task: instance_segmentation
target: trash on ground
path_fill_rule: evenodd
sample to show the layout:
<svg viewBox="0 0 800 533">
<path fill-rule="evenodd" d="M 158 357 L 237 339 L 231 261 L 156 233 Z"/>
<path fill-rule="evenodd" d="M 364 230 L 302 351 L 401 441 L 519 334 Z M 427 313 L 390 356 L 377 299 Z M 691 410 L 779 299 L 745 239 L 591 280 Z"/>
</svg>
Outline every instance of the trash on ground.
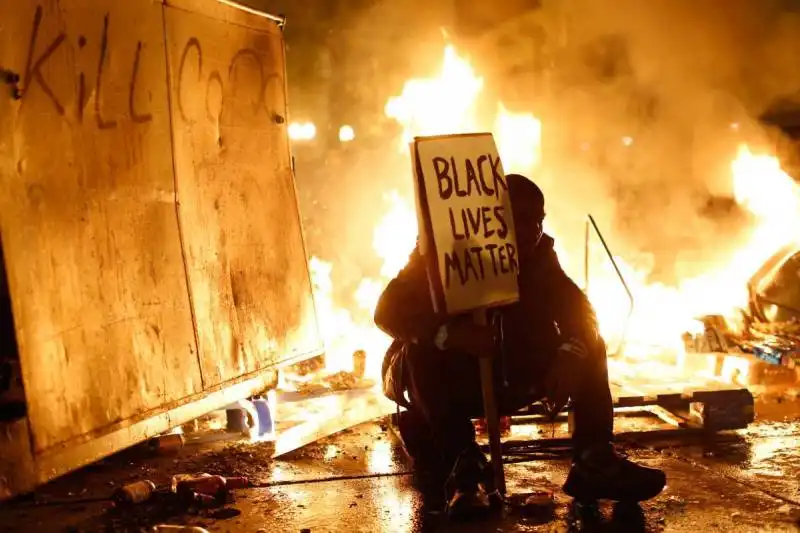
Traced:
<svg viewBox="0 0 800 533">
<path fill-rule="evenodd" d="M 113 499 L 119 504 L 128 505 L 141 503 L 150 499 L 156 489 L 155 485 L 152 481 L 146 480 L 141 480 L 136 482 L 127 484 L 116 490 L 113 495 Z"/>
<path fill-rule="evenodd" d="M 184 435 L 177 433 L 172 433 L 170 434 L 164 435 L 151 439 L 148 443 L 149 448 L 154 452 L 160 454 L 170 454 L 179 452 L 183 447 L 185 443 Z"/>
<path fill-rule="evenodd" d="M 209 533 L 207 529 L 197 526 L 169 525 L 157 525 L 152 528 L 152 533 Z"/>
</svg>

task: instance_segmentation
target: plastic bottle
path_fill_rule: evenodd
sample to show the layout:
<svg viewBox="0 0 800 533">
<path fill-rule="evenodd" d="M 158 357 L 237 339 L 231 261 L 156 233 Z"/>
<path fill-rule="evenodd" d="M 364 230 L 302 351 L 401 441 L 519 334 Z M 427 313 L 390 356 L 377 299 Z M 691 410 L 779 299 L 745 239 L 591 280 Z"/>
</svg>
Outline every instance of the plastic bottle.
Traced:
<svg viewBox="0 0 800 533">
<path fill-rule="evenodd" d="M 190 479 L 184 479 L 177 484 L 177 493 L 187 493 L 191 492 L 210 495 L 215 495 L 226 492 L 226 481 L 224 477 L 217 475 L 208 475 Z"/>
<path fill-rule="evenodd" d="M 173 476 L 172 483 L 172 491 L 179 494 L 190 494 L 192 493 L 210 495 L 219 495 L 230 490 L 244 488 L 250 485 L 247 477 L 234 477 L 226 478 L 222 476 L 203 473 L 202 474 L 192 475 L 184 474 Z"/>
<path fill-rule="evenodd" d="M 226 490 L 232 490 L 245 488 L 249 486 L 249 481 L 247 477 L 228 477 L 224 478 L 226 483 Z"/>
</svg>

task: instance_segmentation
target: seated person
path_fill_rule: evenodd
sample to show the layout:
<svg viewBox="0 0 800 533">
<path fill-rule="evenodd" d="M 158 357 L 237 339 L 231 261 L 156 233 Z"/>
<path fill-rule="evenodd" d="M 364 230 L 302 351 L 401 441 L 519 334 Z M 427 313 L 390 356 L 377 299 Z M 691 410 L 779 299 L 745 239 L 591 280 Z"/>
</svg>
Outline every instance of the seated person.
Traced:
<svg viewBox="0 0 800 533">
<path fill-rule="evenodd" d="M 423 487 L 445 494 L 449 514 L 469 514 L 489 507 L 491 471 L 477 444 L 471 419 L 483 416 L 483 409 L 478 357 L 490 357 L 494 363 L 495 390 L 501 414 L 509 414 L 542 398 L 561 409 L 571 397 L 574 416 L 574 459 L 563 490 L 578 500 L 642 501 L 657 496 L 667 483 L 664 472 L 638 465 L 621 456 L 613 446 L 613 411 L 608 379 L 605 343 L 599 334 L 595 313 L 586 296 L 563 271 L 555 254 L 553 238 L 543 234 L 544 198 L 540 189 L 526 177 L 513 174 L 506 176 L 517 235 L 520 301 L 491 311 L 490 326 L 477 326 L 469 316 L 447 319 L 434 313 L 424 259 L 415 248 L 407 265 L 387 287 L 379 300 L 374 319 L 378 327 L 394 339 L 383 363 L 385 395 L 407 409 L 400 418 L 400 431 Z"/>
</svg>

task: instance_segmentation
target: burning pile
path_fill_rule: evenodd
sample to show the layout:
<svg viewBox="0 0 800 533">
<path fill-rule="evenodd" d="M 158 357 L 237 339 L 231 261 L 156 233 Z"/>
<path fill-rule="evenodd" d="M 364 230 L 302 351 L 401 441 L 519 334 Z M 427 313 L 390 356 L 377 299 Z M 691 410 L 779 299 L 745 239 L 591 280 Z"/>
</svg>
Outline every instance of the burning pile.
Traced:
<svg viewBox="0 0 800 533">
<path fill-rule="evenodd" d="M 599 315 L 602 330 L 610 345 L 621 357 L 611 368 L 629 370 L 631 358 L 644 368 L 644 360 L 668 360 L 678 368 L 686 352 L 684 333 L 701 334 L 705 327 L 699 317 L 716 314 L 725 318 L 727 328 L 742 333 L 741 312 L 748 302 L 747 281 L 776 250 L 794 241 L 800 222 L 800 188 L 781 168 L 777 158 L 753 153 L 749 147 L 743 144 L 729 168 L 736 203 L 750 214 L 751 223 L 746 233 L 720 237 L 735 252 L 726 259 L 708 265 L 704 274 L 686 278 L 671 286 L 648 282 L 651 266 L 613 257 L 634 298 L 634 308 L 625 296 L 621 282 L 603 249 L 590 247 L 588 294 Z M 498 101 L 493 118 L 480 117 L 477 108 L 485 84 L 453 47 L 446 47 L 442 70 L 437 77 L 408 80 L 401 94 L 388 100 L 384 112 L 403 126 L 404 134 L 397 144 L 404 153 L 408 151 L 408 141 L 415 136 L 489 130 L 494 133 L 506 172 L 519 172 L 535 178 L 547 170 L 542 159 L 541 141 L 547 130 L 534 115 L 511 113 Z M 362 280 L 349 310 L 333 304 L 332 265 L 315 257 L 310 262 L 318 314 L 327 351 L 325 363 L 327 373 L 352 372 L 352 354 L 361 348 L 367 352 L 366 375 L 376 376 L 389 339 L 367 321 L 357 321 L 352 310 L 370 316 L 384 285 L 404 266 L 415 243 L 417 231 L 413 197 L 391 190 L 387 196 L 391 208 L 375 227 L 372 240 L 374 251 L 384 263 L 378 277 Z M 583 265 L 583 243 L 561 241 L 558 251 L 563 264 L 576 280 L 582 279 L 574 267 Z M 558 213 L 548 213 L 549 231 L 559 243 L 558 230 L 566 224 Z M 729 363 L 737 372 L 740 378 L 747 373 L 747 364 L 732 359 Z M 567 192 L 545 188 L 545 194 L 551 199 Z M 615 241 L 608 239 L 613 252 Z M 609 221 L 598 220 L 601 227 Z"/>
</svg>

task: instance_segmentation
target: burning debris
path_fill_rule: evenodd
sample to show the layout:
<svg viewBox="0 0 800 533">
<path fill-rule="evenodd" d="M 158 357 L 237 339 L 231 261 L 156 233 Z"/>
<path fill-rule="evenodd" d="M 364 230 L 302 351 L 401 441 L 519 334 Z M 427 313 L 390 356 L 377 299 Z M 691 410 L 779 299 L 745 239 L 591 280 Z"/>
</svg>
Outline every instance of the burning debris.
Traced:
<svg viewBox="0 0 800 533">
<path fill-rule="evenodd" d="M 760 362 L 795 369 L 800 361 L 800 249 L 792 244 L 780 250 L 762 265 L 748 284 L 750 297 L 747 305 L 741 312 L 741 325 L 737 328 L 732 328 L 723 316 L 704 316 L 702 333 L 694 335 L 687 333 L 684 337 L 687 353 L 726 353 L 747 355 Z"/>
<path fill-rule="evenodd" d="M 672 283 L 654 281 L 654 254 L 631 253 L 632 248 L 612 226 L 608 237 L 612 249 L 621 248 L 622 254 L 613 256 L 634 300 L 632 308 L 619 277 L 605 253 L 599 253 L 597 244 L 575 241 L 577 218 L 567 191 L 553 176 L 566 171 L 565 165 L 542 156 L 542 143 L 547 139 L 547 123 L 530 113 L 513 113 L 501 102 L 485 102 L 483 80 L 453 46 L 446 46 L 441 72 L 435 77 L 408 80 L 400 94 L 388 100 L 384 113 L 402 126 L 401 151 L 407 153 L 407 141 L 415 136 L 493 130 L 506 172 L 526 172 L 542 185 L 555 207 L 548 211 L 547 232 L 555 236 L 561 261 L 575 279 L 586 278 L 586 290 L 597 311 L 601 329 L 613 352 L 621 356 L 611 372 L 623 370 L 629 365 L 651 366 L 661 360 L 673 370 L 696 371 L 696 366 L 678 364 L 689 353 L 708 350 L 707 346 L 695 346 L 695 340 L 704 338 L 705 322 L 695 317 L 722 316 L 729 327 L 721 334 L 737 352 L 774 360 L 776 350 L 785 356 L 797 348 L 791 336 L 770 334 L 764 321 L 753 321 L 744 327 L 739 309 L 748 309 L 748 280 L 774 252 L 795 239 L 787 229 L 800 227 L 800 187 L 781 167 L 776 157 L 756 153 L 743 141 L 727 169 L 733 205 L 748 219 L 747 227 L 729 236 L 718 236 L 719 247 L 702 263 L 677 256 L 674 267 L 677 277 Z M 374 227 L 373 249 L 383 262 L 379 277 L 362 279 L 350 302 L 334 302 L 333 265 L 315 257 L 310 262 L 317 306 L 326 349 L 325 370 L 337 386 L 351 387 L 358 382 L 352 378 L 352 354 L 361 348 L 366 355 L 366 376 L 376 377 L 389 339 L 375 328 L 370 319 L 382 287 L 404 266 L 416 239 L 416 217 L 411 191 L 392 190 L 389 195 L 390 206 Z M 732 368 L 718 377 L 746 382 L 749 363 L 732 358 L 724 364 Z M 635 150 L 638 145 L 631 135 L 622 139 L 626 149 Z M 612 223 L 600 219 L 601 227 Z M 407 175 L 408 167 L 397 170 Z"/>
<path fill-rule="evenodd" d="M 766 363 L 794 368 L 800 359 L 800 323 L 794 321 L 780 324 L 753 323 L 746 330 L 739 332 L 732 330 L 720 316 L 710 316 L 703 319 L 704 329 L 701 335 L 693 335 L 688 333 L 684 336 L 687 353 L 716 353 L 749 354 Z"/>
<path fill-rule="evenodd" d="M 331 372 L 326 369 L 325 356 L 308 360 L 288 368 L 281 374 L 281 380 L 279 387 L 282 391 L 303 393 L 309 395 L 323 393 L 329 391 L 343 391 L 357 389 L 369 389 L 375 386 L 376 381 L 366 376 L 367 351 L 359 349 L 352 353 L 352 370 L 342 370 Z"/>
</svg>

